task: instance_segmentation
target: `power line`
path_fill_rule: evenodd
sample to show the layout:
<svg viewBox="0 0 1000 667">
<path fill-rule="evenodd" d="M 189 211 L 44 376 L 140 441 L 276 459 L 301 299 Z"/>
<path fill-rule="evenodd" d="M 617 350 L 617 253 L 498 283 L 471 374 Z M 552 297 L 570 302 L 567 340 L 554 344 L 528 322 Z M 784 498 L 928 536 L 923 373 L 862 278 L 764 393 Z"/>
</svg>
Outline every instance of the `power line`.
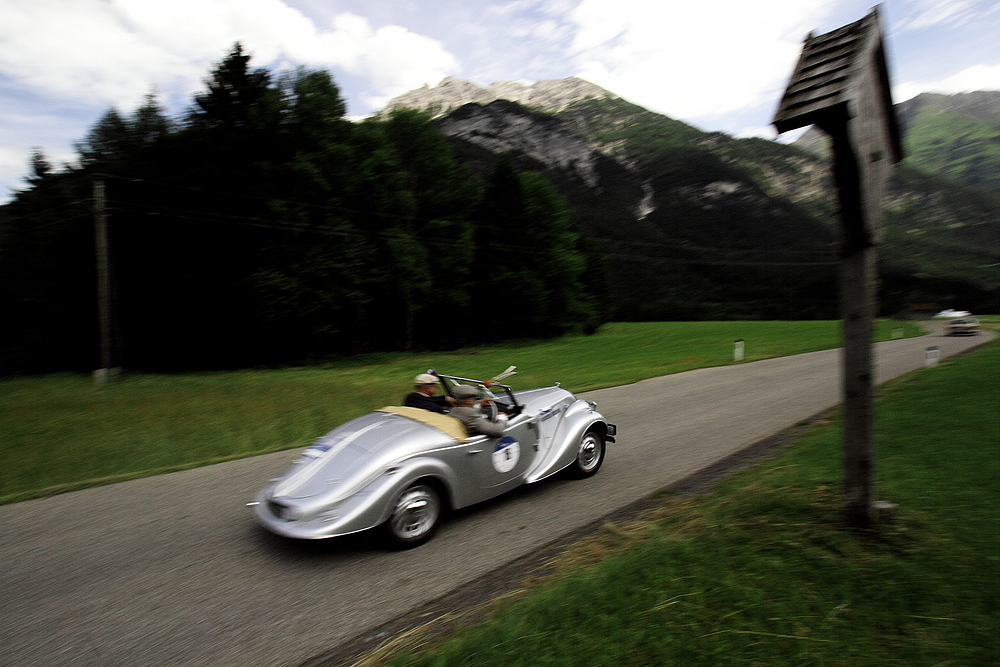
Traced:
<svg viewBox="0 0 1000 667">
<path fill-rule="evenodd" d="M 162 213 L 172 218 L 191 221 L 227 224 L 290 232 L 314 234 L 335 237 L 352 237 L 389 240 L 416 240 L 422 243 L 434 245 L 481 247 L 487 247 L 499 250 L 528 250 L 530 246 L 511 244 L 485 243 L 458 238 L 436 237 L 422 234 L 418 236 L 410 236 L 401 232 L 379 231 L 367 231 L 358 229 L 340 230 L 287 221 L 256 217 L 236 216 L 218 213 L 186 210 L 163 207 L 161 211 L 151 211 L 126 204 L 113 208 L 117 211 L 151 215 Z"/>
<path fill-rule="evenodd" d="M 136 183 L 143 183 L 178 189 L 210 194 L 238 199 L 259 201 L 267 203 L 275 203 L 292 204 L 322 210 L 333 211 L 409 221 L 433 222 L 437 219 L 423 218 L 411 215 L 373 211 L 333 205 L 287 199 L 278 197 L 240 193 L 227 192 L 194 186 L 166 183 L 158 181 L 109 175 L 99 175 L 109 178 Z"/>
<path fill-rule="evenodd" d="M 365 235 L 373 237 L 380 236 L 386 238 L 405 238 L 403 234 L 395 235 L 384 232 L 368 232 L 361 230 L 328 230 L 306 223 L 298 223 L 284 219 L 269 218 L 258 216 L 239 216 L 202 210 L 194 211 L 158 204 L 159 212 L 146 205 L 119 202 L 119 206 L 130 206 L 134 212 L 152 214 L 168 211 L 177 217 L 279 229 L 291 229 L 311 233 Z M 612 239 L 610 243 L 658 249 L 669 248 L 687 251 L 737 253 L 760 253 L 761 249 L 722 247 L 711 247 L 692 244 L 689 240 L 667 237 L 673 243 L 665 243 L 662 238 L 655 241 L 644 241 L 633 239 Z M 352 213 L 363 216 L 387 218 L 409 222 L 451 222 L 460 224 L 466 221 L 450 219 L 436 219 L 324 205 L 285 199 L 271 199 L 269 200 L 321 210 Z M 829 243 L 826 250 L 784 248 L 783 252 L 802 255 L 826 255 L 837 246 L 833 243 Z M 436 238 L 422 233 L 419 240 L 433 243 L 440 242 L 453 244 L 459 241 L 452 238 Z M 496 248 L 521 249 L 528 247 L 515 244 L 495 244 Z M 217 194 L 219 192 L 191 186 L 176 186 L 186 189 Z M 241 197 L 247 199 L 267 199 L 262 197 Z M 240 199 L 241 195 L 232 195 Z"/>
<path fill-rule="evenodd" d="M 34 211 L 25 215 L 13 216 L 4 215 L 0 220 L 3 222 L 16 222 L 31 219 L 31 218 L 73 206 L 90 204 L 90 200 L 76 200 L 38 211 Z"/>
<path fill-rule="evenodd" d="M 696 265 L 741 266 L 835 266 L 840 263 L 836 261 L 773 261 L 721 260 L 690 258 L 681 258 L 647 255 L 639 255 L 632 253 L 609 253 L 608 257 L 617 257 L 623 259 L 639 259 L 660 261 L 677 264 Z"/>
<path fill-rule="evenodd" d="M 151 180 L 112 176 L 107 177 L 125 181 L 149 184 L 247 200 L 294 205 L 318 210 L 392 219 L 408 222 L 422 222 L 427 223 L 443 221 L 461 222 L 453 219 L 429 218 L 417 216 L 367 210 L 274 197 L 227 192 L 194 186 L 171 184 Z M 741 249 L 697 246 L 686 240 L 667 237 L 674 242 L 675 249 L 714 252 L 743 252 Z M 661 241 L 652 242 L 635 240 L 615 239 L 612 243 L 627 243 L 633 245 L 645 245 L 656 248 L 669 247 Z M 791 252 L 806 254 L 827 254 L 826 250 L 786 249 Z M 256 216 L 251 219 L 257 222 L 265 221 L 269 224 L 296 224 L 272 219 L 262 219 Z M 836 243 L 824 244 L 831 249 L 836 247 Z M 507 246 L 511 249 L 519 249 L 525 246 Z M 421 241 L 430 238 L 425 235 L 421 235 Z M 760 252 L 748 248 L 745 252 Z M 234 218 L 234 223 L 236 216 L 225 216 Z M 455 242 L 452 238 L 447 242 Z"/>
<path fill-rule="evenodd" d="M 535 251 L 535 246 L 519 243 L 486 242 L 456 237 L 437 237 L 423 233 L 416 237 L 388 230 L 376 231 L 357 229 L 333 229 L 311 223 L 269 217 L 236 215 L 214 211 L 194 210 L 158 204 L 154 207 L 148 205 L 107 198 L 107 211 L 153 216 L 162 215 L 177 220 L 234 225 L 287 232 L 313 234 L 330 237 L 378 240 L 415 240 L 423 244 L 437 247 L 470 249 L 481 248 L 506 251 Z M 807 261 L 786 259 L 776 260 L 772 250 L 768 259 L 748 259 L 746 255 L 760 255 L 761 249 L 703 246 L 673 236 L 650 241 L 635 239 L 604 239 L 614 250 L 602 254 L 609 258 L 666 262 L 683 265 L 746 266 L 837 266 L 837 261 Z M 103 176 L 121 181 L 143 183 L 239 199 L 260 201 L 305 207 L 309 209 L 410 222 L 449 222 L 461 224 L 467 221 L 428 218 L 304 202 L 295 200 L 223 192 L 205 188 L 108 175 Z M 27 215 L 5 218 L 11 221 L 20 221 L 88 202 L 77 200 Z M 805 249 L 783 248 L 784 256 L 827 255 L 829 251 Z M 690 258 L 653 254 L 665 250 L 717 255 L 712 258 L 700 257 Z M 79 214 L 70 218 L 54 221 L 35 228 L 42 229 L 83 217 Z M 634 248 L 639 252 L 619 250 L 623 247 Z"/>
<path fill-rule="evenodd" d="M 330 237 L 388 240 L 414 240 L 427 245 L 450 247 L 462 246 L 468 249 L 485 248 L 496 250 L 521 251 L 536 250 L 535 246 L 513 243 L 479 242 L 469 239 L 438 237 L 422 234 L 418 237 L 409 236 L 401 232 L 381 231 L 369 231 L 357 229 L 333 229 L 269 218 L 238 216 L 216 212 L 196 211 L 160 205 L 158 210 L 126 202 L 119 202 L 111 210 L 122 212 L 151 215 L 161 214 L 176 219 L 202 222 L 226 224 L 289 232 L 312 234 Z M 689 265 L 772 266 L 820 266 L 837 265 L 836 261 L 810 261 L 740 260 L 684 258 L 629 252 L 611 251 L 603 256 L 625 259 L 640 259 L 661 261 Z M 667 249 L 734 254 L 759 254 L 761 250 L 716 247 L 692 246 L 688 244 L 666 245 L 643 241 L 617 240 L 611 244 L 643 246 L 649 249 Z M 791 249 L 792 254 L 801 252 Z M 801 251 L 812 253 L 819 251 Z"/>
</svg>

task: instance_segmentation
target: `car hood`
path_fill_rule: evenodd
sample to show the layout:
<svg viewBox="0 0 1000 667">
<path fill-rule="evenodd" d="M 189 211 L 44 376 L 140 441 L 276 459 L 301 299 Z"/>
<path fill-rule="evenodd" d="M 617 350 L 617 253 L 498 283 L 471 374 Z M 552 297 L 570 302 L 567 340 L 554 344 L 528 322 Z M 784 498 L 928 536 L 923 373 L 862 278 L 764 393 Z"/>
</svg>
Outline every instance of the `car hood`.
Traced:
<svg viewBox="0 0 1000 667">
<path fill-rule="evenodd" d="M 377 412 L 357 418 L 338 427 L 320 438 L 303 452 L 272 488 L 270 498 L 302 499 L 338 491 L 349 492 L 364 485 L 369 478 L 382 473 L 387 466 L 414 455 L 456 441 L 440 430 L 397 414 Z"/>
</svg>

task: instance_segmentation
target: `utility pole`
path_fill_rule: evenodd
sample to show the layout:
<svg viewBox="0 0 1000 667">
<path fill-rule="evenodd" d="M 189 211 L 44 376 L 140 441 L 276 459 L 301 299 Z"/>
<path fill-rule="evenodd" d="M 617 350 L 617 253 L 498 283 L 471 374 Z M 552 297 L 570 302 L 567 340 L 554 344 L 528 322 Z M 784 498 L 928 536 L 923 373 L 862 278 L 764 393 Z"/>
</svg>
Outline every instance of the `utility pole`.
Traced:
<svg viewBox="0 0 1000 667">
<path fill-rule="evenodd" d="M 111 285 L 108 249 L 108 238 L 104 179 L 95 178 L 93 184 L 93 201 L 97 274 L 97 291 L 99 328 L 101 355 L 101 366 L 94 374 L 95 382 L 100 385 L 106 384 L 110 381 L 112 373 L 111 360 Z"/>
</svg>

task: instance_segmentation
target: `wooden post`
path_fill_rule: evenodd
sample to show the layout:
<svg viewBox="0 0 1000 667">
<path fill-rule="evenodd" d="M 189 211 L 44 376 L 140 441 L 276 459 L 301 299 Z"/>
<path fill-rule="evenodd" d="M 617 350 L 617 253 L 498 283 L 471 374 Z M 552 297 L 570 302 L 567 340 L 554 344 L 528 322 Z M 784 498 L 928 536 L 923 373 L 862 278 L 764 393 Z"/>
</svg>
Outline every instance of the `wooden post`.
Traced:
<svg viewBox="0 0 1000 667">
<path fill-rule="evenodd" d="M 874 517 L 875 485 L 874 422 L 872 363 L 873 311 L 873 269 L 875 252 L 873 248 L 860 248 L 843 257 L 841 265 L 841 300 L 844 353 L 842 386 L 843 392 L 843 435 L 844 509 L 848 525 L 858 528 L 870 528 Z"/>
<path fill-rule="evenodd" d="M 873 381 L 872 351 L 876 297 L 875 246 L 881 240 L 882 200 L 891 165 L 902 158 L 899 130 L 892 106 L 888 70 L 882 41 L 878 7 L 862 20 L 822 35 L 809 34 L 773 121 L 779 132 L 815 124 L 827 133 L 833 141 L 833 171 L 839 201 L 842 235 L 840 289 L 844 351 L 842 387 L 843 393 L 843 449 L 845 520 L 850 527 L 870 528 L 877 519 L 875 476 Z"/>
<path fill-rule="evenodd" d="M 877 228 L 880 203 L 865 207 L 865 202 L 877 187 L 869 187 L 867 166 L 858 160 L 847 129 L 849 124 L 840 118 L 820 126 L 830 135 L 833 142 L 833 173 L 839 201 L 842 230 L 840 281 L 840 300 L 842 317 L 843 359 L 842 370 L 843 424 L 842 452 L 844 476 L 844 508 L 847 525 L 857 528 L 869 528 L 874 521 L 875 475 L 872 349 L 874 325 L 875 283 L 875 250 L 870 230 Z"/>
</svg>

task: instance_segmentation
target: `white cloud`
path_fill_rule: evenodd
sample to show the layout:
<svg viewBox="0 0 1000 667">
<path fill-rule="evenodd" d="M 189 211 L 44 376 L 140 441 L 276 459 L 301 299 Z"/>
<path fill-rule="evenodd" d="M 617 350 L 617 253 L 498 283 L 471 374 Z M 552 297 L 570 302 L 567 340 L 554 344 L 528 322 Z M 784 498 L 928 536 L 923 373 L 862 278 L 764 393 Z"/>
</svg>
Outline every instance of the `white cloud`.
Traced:
<svg viewBox="0 0 1000 667">
<path fill-rule="evenodd" d="M 766 0 L 736 3 L 725 0 L 704 0 L 694 3 L 651 3 L 644 0 L 583 0 L 570 15 L 579 28 L 574 43 L 580 76 L 651 109 L 682 119 L 710 119 L 738 110 L 755 107 L 777 99 L 798 56 L 804 35 L 820 23 L 832 4 L 832 0 Z"/>
<path fill-rule="evenodd" d="M 25 155 L 21 150 L 4 146 L 0 146 L 0 173 L 5 175 L 9 173 L 18 176 L 26 171 L 26 166 Z"/>
<path fill-rule="evenodd" d="M 753 137 L 774 140 L 778 137 L 776 129 L 772 126 L 760 126 L 756 127 L 745 127 L 734 135 L 737 138 L 749 138 Z"/>
<path fill-rule="evenodd" d="M 25 179 L 30 172 L 29 163 L 31 152 L 34 147 L 8 146 L 0 145 L 0 204 L 6 203 L 12 190 L 25 188 L 26 183 Z M 76 154 L 66 151 L 53 153 L 43 149 L 43 154 L 54 169 L 61 169 L 63 164 L 75 162 Z"/>
<path fill-rule="evenodd" d="M 812 126 L 809 126 L 788 131 L 777 136 L 776 141 L 785 144 L 791 144 L 808 131 Z"/>
<path fill-rule="evenodd" d="M 445 76 L 458 70 L 458 60 L 437 41 L 398 26 L 385 26 L 373 31 L 366 18 L 350 14 L 341 14 L 334 19 L 334 33 L 323 36 L 325 41 L 336 50 L 339 65 L 350 73 L 364 75 L 378 94 L 369 97 L 368 102 L 375 107 L 381 106 L 392 97 L 426 84 L 435 85 Z"/>
<path fill-rule="evenodd" d="M 934 81 L 909 81 L 893 86 L 893 101 L 897 103 L 911 98 L 923 92 L 933 92 L 951 94 L 982 90 L 1000 90 L 1000 64 L 995 65 L 979 64 L 963 70 L 949 77 Z"/>
<path fill-rule="evenodd" d="M 56 99 L 72 99 L 86 104 L 132 106 L 153 87 L 177 101 L 186 100 L 199 88 L 212 62 L 219 61 L 238 39 L 259 65 L 294 64 L 343 69 L 369 79 L 376 95 L 392 96 L 426 83 L 435 83 L 458 68 L 458 61 L 438 41 L 392 25 L 373 30 L 365 18 L 345 13 L 334 18 L 332 25 L 321 28 L 302 13 L 279 0 L 172 0 L 163 3 L 146 0 L 7 0 L 0 5 L 0 72 L 28 90 Z"/>
<path fill-rule="evenodd" d="M 981 2 L 974 0 L 917 0 L 908 4 L 903 4 L 904 17 L 895 25 L 898 30 L 923 29 L 944 25 L 959 25 L 975 19 L 979 15 L 993 11 L 983 7 Z"/>
<path fill-rule="evenodd" d="M 135 108 L 149 91 L 156 90 L 169 113 L 176 113 L 188 105 L 214 63 L 222 59 L 236 41 L 241 41 L 255 66 L 272 68 L 299 65 L 333 70 L 336 79 L 343 73 L 356 77 L 373 107 L 424 83 L 432 85 L 459 70 L 459 62 L 439 41 L 392 24 L 373 28 L 366 17 L 342 12 L 320 25 L 290 4 L 291 0 L 0 0 L 0 82 L 5 88 L 4 106 L 0 111 L 0 204 L 7 200 L 9 191 L 22 185 L 31 146 L 42 145 L 53 163 L 73 160 L 72 146 L 110 105 L 127 112 Z"/>
<path fill-rule="evenodd" d="M 58 99 L 68 98 L 91 104 L 132 102 L 146 92 L 154 82 L 165 82 L 167 72 L 191 76 L 185 61 L 154 44 L 147 43 L 129 27 L 115 5 L 95 0 L 79 0 L 69 3 L 52 0 L 21 0 L 4 3 L 0 12 L 0 72 L 29 90 Z"/>
</svg>

